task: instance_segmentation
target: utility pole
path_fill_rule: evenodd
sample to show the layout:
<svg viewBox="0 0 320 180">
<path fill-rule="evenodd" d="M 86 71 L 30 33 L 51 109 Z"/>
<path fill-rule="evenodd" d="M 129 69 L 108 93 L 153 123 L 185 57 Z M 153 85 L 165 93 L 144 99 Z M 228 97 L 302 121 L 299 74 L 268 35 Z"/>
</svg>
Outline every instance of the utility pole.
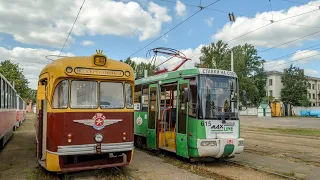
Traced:
<svg viewBox="0 0 320 180">
<path fill-rule="evenodd" d="M 233 48 L 231 48 L 231 71 L 234 72 L 234 67 L 233 52 Z M 229 13 L 228 16 L 229 16 L 229 20 L 232 22 L 235 22 L 235 18 L 233 13 Z"/>
<path fill-rule="evenodd" d="M 234 72 L 234 63 L 233 54 L 233 50 L 231 50 L 231 71 Z"/>
<path fill-rule="evenodd" d="M 234 65 L 233 52 L 233 48 L 231 48 L 231 71 L 234 72 Z M 229 14 L 231 13 L 227 14 L 229 15 L 229 19 L 231 22 L 235 22 L 235 18 L 233 13 Z M 233 112 L 235 109 L 234 104 L 235 106 L 234 102 L 231 102 L 231 108 Z M 231 97 L 234 98 L 234 91 Z M 238 109 L 238 107 L 235 108 Z"/>
</svg>

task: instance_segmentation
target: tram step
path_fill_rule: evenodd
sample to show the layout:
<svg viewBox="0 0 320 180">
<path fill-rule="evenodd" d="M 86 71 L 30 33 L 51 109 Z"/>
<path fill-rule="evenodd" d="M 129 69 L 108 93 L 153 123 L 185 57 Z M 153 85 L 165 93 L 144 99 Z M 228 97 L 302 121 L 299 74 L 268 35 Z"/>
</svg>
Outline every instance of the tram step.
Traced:
<svg viewBox="0 0 320 180">
<path fill-rule="evenodd" d="M 166 138 L 166 145 L 167 147 L 175 149 L 175 139 L 173 138 Z"/>
</svg>

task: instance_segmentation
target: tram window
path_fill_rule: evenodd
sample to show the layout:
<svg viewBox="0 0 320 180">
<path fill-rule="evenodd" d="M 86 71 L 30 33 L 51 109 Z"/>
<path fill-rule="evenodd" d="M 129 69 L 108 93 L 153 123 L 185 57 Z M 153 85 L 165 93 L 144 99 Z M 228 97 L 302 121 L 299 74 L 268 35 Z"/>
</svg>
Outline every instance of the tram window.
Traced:
<svg viewBox="0 0 320 180">
<path fill-rule="evenodd" d="M 189 110 L 189 116 L 192 117 L 196 117 L 197 109 L 197 88 L 196 79 L 194 78 L 192 79 L 190 79 L 190 93 Z"/>
<path fill-rule="evenodd" d="M 12 91 L 11 93 L 11 88 L 8 84 L 8 109 L 11 109 L 11 99 L 12 99 L 11 95 Z"/>
<path fill-rule="evenodd" d="M 157 116 L 156 110 L 157 106 L 156 101 L 156 95 L 157 91 L 156 87 L 151 87 L 150 90 L 150 106 L 149 111 L 148 128 L 151 129 L 155 129 L 155 120 Z"/>
<path fill-rule="evenodd" d="M 141 107 L 141 103 L 142 91 L 142 85 L 136 85 L 135 88 L 134 98 L 134 102 L 135 104 L 139 104 L 138 108 L 139 107 Z M 135 111 L 139 111 L 142 109 L 140 108 L 136 110 L 135 108 Z"/>
<path fill-rule="evenodd" d="M 104 109 L 105 108 L 124 108 L 124 96 L 123 85 L 122 83 L 108 82 L 101 82 L 100 85 L 100 107 Z M 132 103 L 131 101 L 131 105 L 132 107 Z M 132 97 L 131 100 L 132 102 Z"/>
<path fill-rule="evenodd" d="M 126 100 L 126 107 L 129 108 L 133 108 L 132 95 L 132 88 L 131 84 L 127 83 L 125 83 Z"/>
<path fill-rule="evenodd" d="M 70 105 L 71 103 L 71 108 L 87 108 L 91 109 L 99 107 L 97 106 L 98 99 L 97 95 L 98 83 L 94 81 L 81 81 L 74 80 L 71 84 L 71 100 Z"/>
<path fill-rule="evenodd" d="M 52 108 L 67 108 L 68 104 L 68 87 L 69 85 L 68 80 L 64 80 L 60 82 L 59 82 L 55 89 L 55 90 L 52 101 Z M 20 107 L 22 106 L 19 103 Z"/>
<path fill-rule="evenodd" d="M 1 79 L 1 106 L 0 106 L 2 110 L 4 107 L 4 88 L 3 79 Z"/>
<path fill-rule="evenodd" d="M 178 133 L 185 134 L 186 134 L 186 103 L 184 98 L 183 95 L 184 88 L 187 88 L 187 84 L 181 84 L 179 87 L 179 105 L 178 114 L 179 112 L 178 117 Z"/>
<path fill-rule="evenodd" d="M 148 94 L 149 92 L 148 85 L 143 85 L 142 98 L 142 110 L 143 112 L 147 112 L 148 110 L 148 106 L 149 108 L 148 103 L 148 99 L 149 95 Z"/>
<path fill-rule="evenodd" d="M 9 84 L 5 83 L 5 107 L 7 110 L 8 106 L 8 85 Z"/>
</svg>

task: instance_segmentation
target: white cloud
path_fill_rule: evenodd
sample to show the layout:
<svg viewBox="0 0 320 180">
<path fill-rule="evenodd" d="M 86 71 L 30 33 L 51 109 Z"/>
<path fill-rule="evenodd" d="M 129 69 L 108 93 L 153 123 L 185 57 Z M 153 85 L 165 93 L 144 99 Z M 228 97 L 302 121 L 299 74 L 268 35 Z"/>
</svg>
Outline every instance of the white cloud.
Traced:
<svg viewBox="0 0 320 180">
<path fill-rule="evenodd" d="M 37 83 L 38 77 L 41 71 L 44 66 L 51 62 L 51 61 L 45 58 L 45 56 L 50 55 L 58 55 L 60 51 L 52 51 L 45 49 L 36 49 L 28 48 L 16 47 L 11 50 L 7 49 L 3 47 L 0 47 L 0 57 L 1 57 L 0 61 L 6 60 L 8 59 L 15 63 L 19 63 L 19 66 L 23 69 L 23 73 L 26 77 L 30 83 L 28 87 L 35 89 L 37 88 Z M 60 55 L 65 56 L 75 56 L 71 53 L 63 53 Z"/>
<path fill-rule="evenodd" d="M 81 43 L 83 46 L 87 46 L 94 45 L 94 42 L 89 40 L 85 40 Z"/>
<path fill-rule="evenodd" d="M 184 69 L 193 68 L 195 64 L 200 62 L 200 58 L 201 54 L 200 55 L 201 49 L 204 45 L 202 44 L 197 47 L 198 48 L 193 49 L 191 48 L 179 50 L 181 52 L 187 56 L 185 57 L 191 58 L 191 60 L 187 61 L 184 65 L 179 68 L 180 69 Z M 173 58 L 160 66 L 160 69 L 167 68 L 168 68 L 169 72 L 171 70 L 182 62 L 182 60 L 178 58 Z M 148 58 L 138 57 L 133 57 L 132 60 L 138 63 L 144 62 L 145 63 L 150 63 L 152 58 L 146 59 Z M 168 56 L 161 56 L 160 53 L 157 57 L 155 64 L 157 65 L 163 62 L 168 59 Z"/>
<path fill-rule="evenodd" d="M 300 50 L 296 52 L 290 59 L 295 62 L 304 63 L 308 62 L 306 61 L 319 60 L 320 55 L 320 51 L 314 50 Z"/>
<path fill-rule="evenodd" d="M 43 0 L 38 0 L 31 3 L 24 0 L 17 0 L 15 1 L 4 1 L 0 3 L 0 32 L 13 35 L 15 40 L 26 44 L 31 44 L 46 45 L 52 47 L 61 47 L 68 34 L 83 1 L 77 0 L 72 1 L 58 0 L 51 1 Z M 142 7 L 136 2 L 118 2 L 107 0 L 92 0 L 86 2 L 83 7 L 79 16 L 67 45 L 75 41 L 75 36 L 83 36 L 88 34 L 93 35 L 97 34 L 102 35 L 134 36 L 138 36 L 140 41 L 142 41 L 156 36 L 160 33 L 163 23 L 171 22 L 171 18 L 168 14 L 168 9 L 160 6 L 152 2 L 148 3 L 146 9 Z"/>
<path fill-rule="evenodd" d="M 309 13 L 282 21 L 278 23 L 277 22 L 235 40 L 230 42 L 231 45 L 241 44 L 245 43 L 249 43 L 254 45 L 258 47 L 271 47 L 287 41 L 293 40 L 311 33 L 316 31 L 319 29 L 294 25 L 291 24 L 296 24 L 315 27 L 320 27 L 320 21 L 318 20 L 320 17 L 320 13 L 317 11 Z M 316 7 L 320 5 L 320 1 L 313 1 L 308 3 L 308 5 L 294 6 L 286 10 L 282 10 L 270 12 L 256 13 L 255 18 L 245 17 L 237 17 L 235 23 L 228 23 L 221 29 L 215 34 L 211 37 L 215 40 L 221 40 L 228 41 L 254 30 L 265 25 L 269 24 L 271 22 L 263 20 L 264 19 L 271 20 L 273 13 L 273 18 L 275 21 L 279 20 L 314 10 L 317 10 Z M 308 37 L 280 47 L 281 48 L 292 46 L 296 46 L 301 45 L 304 41 L 309 40 L 314 40 L 319 38 L 319 34 Z"/>
<path fill-rule="evenodd" d="M 318 75 L 319 73 L 319 71 L 311 69 L 304 69 L 304 73 L 307 75 L 312 76 Z"/>
<path fill-rule="evenodd" d="M 210 18 L 204 20 L 206 24 L 210 27 L 212 27 L 214 19 L 214 17 L 210 17 Z"/>
<path fill-rule="evenodd" d="M 177 15 L 180 16 L 186 16 L 187 12 L 186 13 L 186 8 L 185 4 L 184 4 L 179 0 L 177 0 L 176 3 L 176 5 L 175 10 Z"/>
</svg>

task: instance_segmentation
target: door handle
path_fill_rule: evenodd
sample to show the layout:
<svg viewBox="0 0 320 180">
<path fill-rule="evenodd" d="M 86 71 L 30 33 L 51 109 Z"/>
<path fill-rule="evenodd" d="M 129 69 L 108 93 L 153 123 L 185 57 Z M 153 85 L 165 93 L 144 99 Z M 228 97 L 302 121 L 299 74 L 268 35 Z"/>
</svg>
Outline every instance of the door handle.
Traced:
<svg viewBox="0 0 320 180">
<path fill-rule="evenodd" d="M 184 138 L 181 138 L 181 141 L 184 141 Z"/>
<path fill-rule="evenodd" d="M 148 132 L 149 135 L 152 133 Z"/>
</svg>

